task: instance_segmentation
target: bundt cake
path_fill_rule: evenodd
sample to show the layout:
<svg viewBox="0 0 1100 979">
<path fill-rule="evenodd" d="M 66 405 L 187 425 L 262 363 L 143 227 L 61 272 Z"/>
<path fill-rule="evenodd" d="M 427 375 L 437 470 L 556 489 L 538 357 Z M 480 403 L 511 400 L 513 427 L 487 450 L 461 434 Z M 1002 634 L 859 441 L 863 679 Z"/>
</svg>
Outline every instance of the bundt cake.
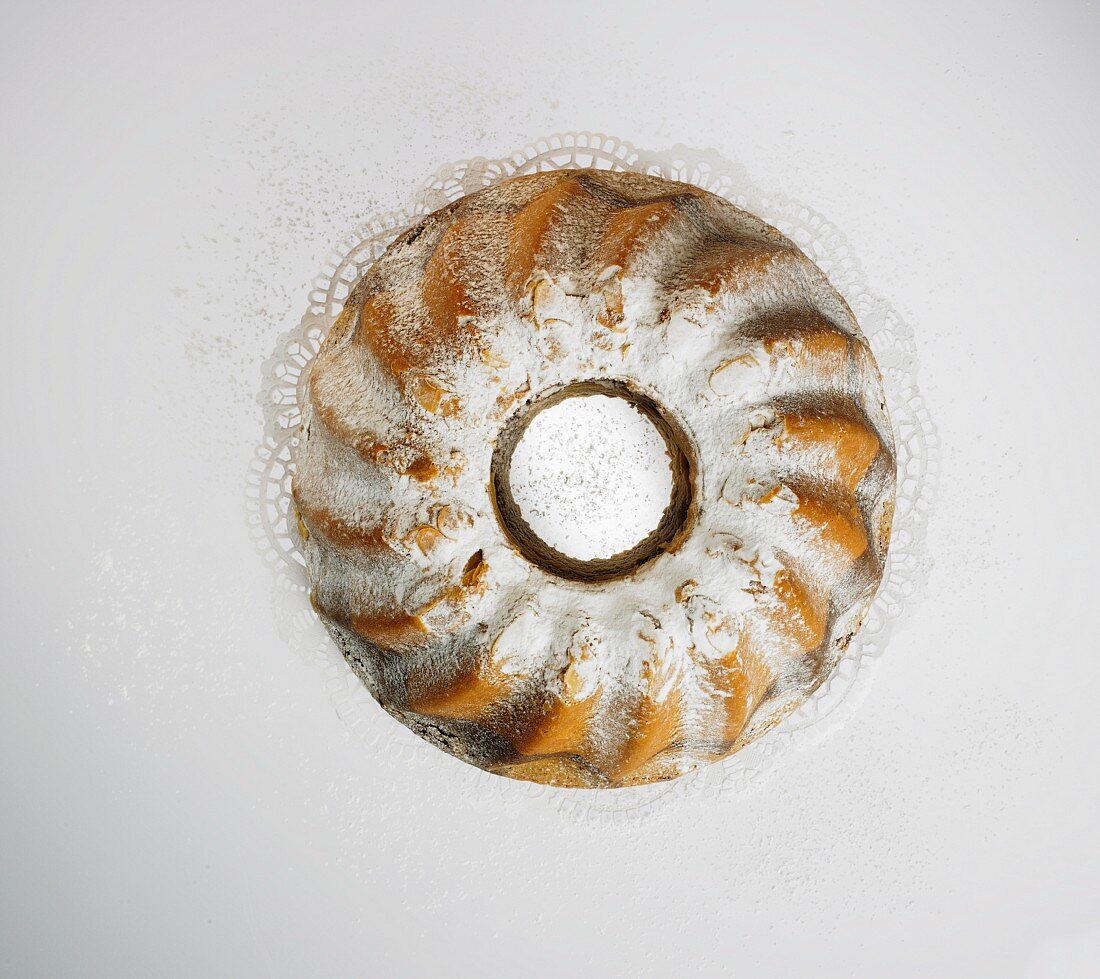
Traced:
<svg viewBox="0 0 1100 979">
<path fill-rule="evenodd" d="M 671 778 L 736 752 L 798 706 L 829 676 L 861 623 L 883 575 L 896 488 L 893 442 L 878 368 L 850 310 L 819 269 L 790 241 L 752 214 L 694 186 L 638 174 L 575 169 L 513 178 L 442 208 L 406 230 L 356 284 L 302 386 L 303 428 L 293 492 L 315 608 L 356 673 L 387 712 L 452 755 L 495 773 L 567 787 L 620 787 Z M 623 397 L 661 432 L 673 476 L 673 490 L 659 525 L 630 550 L 585 560 L 563 553 L 534 533 L 513 496 L 509 468 L 514 449 L 534 416 L 569 397 Z"/>
</svg>

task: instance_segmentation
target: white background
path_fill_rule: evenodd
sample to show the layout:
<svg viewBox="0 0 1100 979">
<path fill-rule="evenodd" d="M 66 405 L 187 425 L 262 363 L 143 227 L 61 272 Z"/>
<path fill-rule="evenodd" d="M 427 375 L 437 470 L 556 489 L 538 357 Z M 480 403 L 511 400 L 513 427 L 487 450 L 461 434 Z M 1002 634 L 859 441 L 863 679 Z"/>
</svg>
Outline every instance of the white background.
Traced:
<svg viewBox="0 0 1100 979">
<path fill-rule="evenodd" d="M 3 386 L 3 675 L 0 692 L 0 972 L 14 976 L 932 975 L 1100 975 L 1097 556 L 1097 433 L 1100 15 L 1094 3 L 459 4 L 19 3 L 2 10 Z M 335 711 L 322 674 L 275 633 L 270 576 L 252 550 L 242 510 L 244 476 L 262 425 L 254 395 L 278 334 L 298 321 L 309 284 L 332 247 L 374 210 L 399 206 L 439 163 L 483 153 L 492 157 L 564 128 L 609 131 L 644 147 L 712 146 L 743 164 L 756 184 L 811 204 L 845 231 L 873 289 L 891 300 L 918 332 L 924 393 L 942 434 L 940 494 L 928 537 L 936 565 L 919 604 L 908 610 L 860 712 L 827 742 L 789 755 L 750 792 L 676 807 L 624 826 L 579 819 L 539 795 L 494 805 L 464 788 L 449 757 L 405 765 L 390 721 L 370 745 Z"/>
</svg>

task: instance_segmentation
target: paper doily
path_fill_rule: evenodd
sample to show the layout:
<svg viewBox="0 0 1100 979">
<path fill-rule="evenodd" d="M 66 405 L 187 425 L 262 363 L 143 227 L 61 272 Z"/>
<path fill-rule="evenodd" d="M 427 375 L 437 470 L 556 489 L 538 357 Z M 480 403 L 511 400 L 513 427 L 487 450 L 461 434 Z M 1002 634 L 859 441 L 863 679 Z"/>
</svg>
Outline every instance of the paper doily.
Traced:
<svg viewBox="0 0 1100 979">
<path fill-rule="evenodd" d="M 882 656 L 896 621 L 923 582 L 930 566 L 924 539 L 938 470 L 938 437 L 917 385 L 918 359 L 913 333 L 889 304 L 866 289 L 858 263 L 840 232 L 819 213 L 784 196 L 764 193 L 750 182 L 743 168 L 711 151 L 695 151 L 679 145 L 666 152 L 643 151 L 617 138 L 591 133 L 567 133 L 541 139 L 502 159 L 476 158 L 443 166 L 416 193 L 409 208 L 371 217 L 336 246 L 309 293 L 308 308 L 298 327 L 283 335 L 264 367 L 259 401 L 264 412 L 264 434 L 248 472 L 247 515 L 254 544 L 274 577 L 273 602 L 278 631 L 301 656 L 321 672 L 335 710 L 373 752 L 385 752 L 398 778 L 412 766 L 448 767 L 447 776 L 460 779 L 470 794 L 496 805 L 539 796 L 581 818 L 616 822 L 641 819 L 683 797 L 718 797 L 744 788 L 762 775 L 786 749 L 814 744 L 831 732 L 862 702 L 876 661 Z M 761 217 L 794 241 L 823 271 L 852 308 L 879 362 L 896 439 L 898 482 L 892 540 L 881 586 L 862 628 L 832 675 L 798 711 L 734 756 L 670 782 L 613 791 L 561 789 L 494 776 L 448 756 L 388 716 L 353 673 L 310 606 L 305 564 L 291 510 L 290 484 L 300 424 L 297 391 L 307 368 L 357 280 L 403 230 L 419 218 L 461 197 L 516 175 L 582 167 L 641 172 L 698 185 Z"/>
</svg>

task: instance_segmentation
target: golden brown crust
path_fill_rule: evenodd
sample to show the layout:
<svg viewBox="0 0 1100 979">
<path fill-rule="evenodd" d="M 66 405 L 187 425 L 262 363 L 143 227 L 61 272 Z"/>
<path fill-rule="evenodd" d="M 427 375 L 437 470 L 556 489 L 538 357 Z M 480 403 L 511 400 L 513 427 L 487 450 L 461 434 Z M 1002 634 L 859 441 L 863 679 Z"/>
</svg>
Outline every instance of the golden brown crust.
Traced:
<svg viewBox="0 0 1100 979">
<path fill-rule="evenodd" d="M 305 390 L 303 446 L 293 491 L 317 608 L 385 708 L 447 750 L 496 773 L 561 786 L 614 787 L 664 780 L 740 749 L 801 703 L 829 674 L 858 625 L 882 573 L 893 512 L 893 442 L 873 358 L 846 304 L 793 244 L 764 223 L 698 188 L 641 175 L 581 170 L 519 177 L 453 203 L 404 233 L 356 286 L 314 364 Z M 603 574 L 595 564 L 539 558 L 505 517 L 498 475 L 512 429 L 547 398 L 577 386 L 621 388 L 666 420 L 677 469 L 676 525 L 652 552 Z"/>
</svg>

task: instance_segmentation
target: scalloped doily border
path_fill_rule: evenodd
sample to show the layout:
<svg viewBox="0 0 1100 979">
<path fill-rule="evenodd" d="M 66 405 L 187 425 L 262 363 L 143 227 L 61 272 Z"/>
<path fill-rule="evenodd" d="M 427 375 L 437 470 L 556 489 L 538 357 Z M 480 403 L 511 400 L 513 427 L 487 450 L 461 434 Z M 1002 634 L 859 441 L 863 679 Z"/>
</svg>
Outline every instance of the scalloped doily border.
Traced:
<svg viewBox="0 0 1100 979">
<path fill-rule="evenodd" d="M 335 710 L 373 751 L 384 751 L 397 766 L 447 764 L 477 797 L 496 805 L 533 797 L 544 798 L 563 811 L 588 820 L 618 823 L 643 819 L 681 797 L 715 797 L 738 791 L 757 780 L 785 750 L 816 743 L 837 728 L 863 700 L 877 660 L 883 655 L 895 624 L 926 578 L 931 564 L 924 541 L 938 474 L 938 434 L 918 388 L 918 354 L 912 330 L 889 304 L 866 289 L 859 263 L 839 230 L 816 211 L 780 195 L 762 193 L 739 165 L 714 152 L 678 146 L 663 152 L 642 150 L 619 138 L 577 131 L 545 137 L 497 160 L 479 157 L 443 166 L 417 190 L 408 208 L 372 216 L 336 245 L 309 292 L 307 311 L 297 327 L 280 337 L 273 355 L 264 363 L 260 400 L 265 429 L 248 471 L 245 508 L 254 545 L 274 577 L 273 603 L 278 631 L 294 649 L 322 673 Z M 385 715 L 345 662 L 308 603 L 308 581 L 291 510 L 290 485 L 300 421 L 297 392 L 305 371 L 358 278 L 413 221 L 463 196 L 519 174 L 583 167 L 636 171 L 698 185 L 758 215 L 792 239 L 822 269 L 851 306 L 880 364 L 897 445 L 898 493 L 891 546 L 882 584 L 863 627 L 833 674 L 803 706 L 773 730 L 731 758 L 667 783 L 613 791 L 559 789 L 497 777 L 450 758 Z"/>
</svg>

